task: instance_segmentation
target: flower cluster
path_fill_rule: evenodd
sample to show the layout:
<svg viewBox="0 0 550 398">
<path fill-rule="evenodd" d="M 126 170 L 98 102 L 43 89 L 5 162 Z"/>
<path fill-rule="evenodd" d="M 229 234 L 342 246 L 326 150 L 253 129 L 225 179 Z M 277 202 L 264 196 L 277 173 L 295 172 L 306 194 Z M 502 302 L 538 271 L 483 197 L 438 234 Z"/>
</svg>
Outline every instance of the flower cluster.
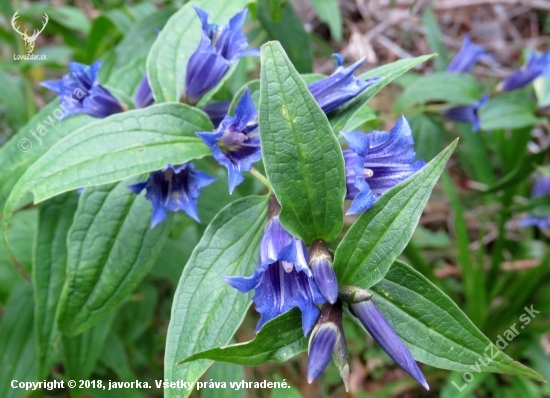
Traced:
<svg viewBox="0 0 550 398">
<path fill-rule="evenodd" d="M 65 116 L 80 114 L 86 114 L 98 118 L 104 118 L 113 114 L 124 111 L 123 107 L 117 99 L 104 87 L 99 83 L 98 74 L 103 61 L 97 61 L 89 66 L 75 62 L 69 63 L 69 68 L 71 72 L 65 75 L 59 80 L 42 82 L 41 85 L 57 93 L 60 97 L 60 101 L 64 100 L 73 105 L 67 112 Z"/>
<path fill-rule="evenodd" d="M 308 382 L 313 382 L 321 375 L 332 357 L 338 367 L 347 391 L 350 377 L 349 358 L 342 323 L 342 300 L 349 302 L 350 309 L 377 343 L 404 369 L 425 388 L 429 388 L 425 378 L 409 351 L 396 332 L 376 306 L 370 292 L 351 286 L 339 286 L 332 262 L 332 254 L 324 240 L 315 240 L 309 251 L 303 242 L 289 233 L 281 223 L 278 216 L 280 208 L 275 198 L 271 197 L 268 221 L 261 241 L 258 267 L 251 276 L 225 276 L 226 280 L 231 286 L 244 293 L 254 290 L 253 302 L 261 316 L 256 331 L 260 330 L 265 323 L 295 307 L 302 311 L 302 327 L 305 337 L 312 331 L 309 342 Z M 414 143 L 408 122 L 402 116 L 389 133 L 378 131 L 368 134 L 360 132 L 343 133 L 350 148 L 343 153 L 346 162 L 347 198 L 353 200 L 349 213 L 358 213 L 369 209 L 377 199 L 394 186 L 422 168 L 424 164 L 423 160 L 415 161 Z M 222 123 L 212 143 L 221 141 L 225 134 L 232 136 L 231 126 L 238 125 L 234 118 Z M 252 119 L 244 118 L 240 129 Z M 317 309 L 319 304 L 323 304 L 322 310 Z"/>
</svg>

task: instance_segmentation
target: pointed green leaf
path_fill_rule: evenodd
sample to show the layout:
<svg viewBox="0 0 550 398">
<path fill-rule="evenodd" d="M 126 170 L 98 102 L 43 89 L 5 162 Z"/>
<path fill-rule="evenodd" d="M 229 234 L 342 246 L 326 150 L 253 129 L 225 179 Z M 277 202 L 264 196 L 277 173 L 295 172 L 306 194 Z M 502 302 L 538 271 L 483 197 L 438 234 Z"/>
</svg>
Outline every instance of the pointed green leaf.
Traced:
<svg viewBox="0 0 550 398">
<path fill-rule="evenodd" d="M 68 378 L 74 380 L 85 380 L 89 378 L 102 351 L 102 348 L 108 335 L 115 314 L 112 313 L 92 328 L 77 336 L 62 335 L 62 339 L 64 366 Z"/>
<path fill-rule="evenodd" d="M 109 184 L 85 189 L 81 196 L 72 226 L 67 237 L 68 254 L 67 263 L 66 280 L 59 304 L 59 311 L 57 320 L 58 328 L 66 334 L 75 335 L 94 325 L 120 304 L 127 295 L 132 292 L 149 271 L 167 238 L 171 223 L 169 218 L 151 230 L 150 225 L 152 208 L 150 203 L 127 188 L 129 181 L 123 181 L 117 184 Z"/>
<path fill-rule="evenodd" d="M 0 170 L 0 207 L 4 206 L 6 200 L 19 178 L 24 174 L 28 167 L 43 155 L 49 149 L 64 137 L 79 128 L 93 121 L 92 117 L 85 115 L 70 117 L 60 122 L 53 116 L 53 112 L 59 108 L 59 100 L 55 99 L 43 108 L 5 144 L 0 147 L 0 157 L 2 166 Z"/>
<path fill-rule="evenodd" d="M 406 180 L 397 185 L 376 201 L 374 207 L 360 215 L 342 240 L 335 252 L 334 267 L 340 285 L 356 285 L 367 289 L 382 279 L 396 258 L 403 250 L 413 234 L 424 207 L 429 198 L 432 189 L 443 170 L 457 143 L 456 140 L 445 149 L 422 169 Z"/>
<path fill-rule="evenodd" d="M 293 66 L 278 42 L 270 42 L 261 47 L 261 87 L 259 113 L 260 130 L 263 159 L 268 180 L 281 206 L 280 220 L 288 231 L 308 243 L 316 239 L 331 241 L 337 237 L 343 225 L 343 203 L 346 190 L 343 155 L 339 144 L 324 113 L 320 108 L 300 76 Z"/>
<path fill-rule="evenodd" d="M 5 231 L 7 224 L 16 205 L 26 192 L 32 192 L 36 203 L 67 191 L 82 187 L 103 184 L 118 181 L 136 175 L 162 169 L 169 163 L 180 164 L 209 154 L 210 150 L 194 133 L 198 131 L 211 131 L 213 127 L 207 116 L 201 111 L 183 104 L 169 103 L 150 106 L 152 107 L 120 113 L 84 126 L 58 142 L 26 171 L 12 191 L 4 209 L 3 227 Z"/>
<path fill-rule="evenodd" d="M 400 60 L 374 69 L 360 75 L 359 78 L 364 79 L 378 77 L 385 77 L 380 82 L 366 89 L 366 90 L 343 106 L 330 113 L 329 117 L 330 123 L 334 131 L 338 132 L 343 129 L 346 124 L 360 108 L 361 108 L 376 94 L 383 88 L 395 79 L 420 64 L 434 57 L 434 54 L 413 58 Z"/>
<path fill-rule="evenodd" d="M 11 388 L 11 381 L 16 380 L 23 382 L 35 382 L 38 378 L 38 366 L 36 358 L 36 348 L 33 336 L 33 305 L 31 284 L 23 283 L 14 289 L 6 305 L 2 307 L 3 313 L 0 325 L 0 370 L 0 396 L 4 398 L 21 398 L 27 396 L 27 390 L 16 388 Z"/>
<path fill-rule="evenodd" d="M 156 102 L 163 102 L 178 101 L 183 93 L 188 62 L 190 57 L 198 48 L 202 33 L 200 20 L 193 6 L 198 6 L 209 14 L 209 23 L 226 24 L 231 17 L 245 8 L 250 0 L 226 0 L 222 2 L 215 2 L 204 0 L 194 0 L 187 3 L 168 20 L 165 27 L 160 33 L 149 53 L 147 60 L 147 71 L 151 88 Z"/>
<path fill-rule="evenodd" d="M 286 361 L 288 359 L 302 351 L 299 346 L 293 344 L 302 340 L 306 341 L 303 335 L 301 312 L 295 308 L 271 320 L 265 324 L 253 340 L 243 343 L 222 347 L 215 348 L 194 354 L 182 361 L 181 363 L 185 363 L 201 359 L 206 359 L 243 365 L 252 366 L 256 366 L 273 359 Z M 287 347 L 299 348 L 294 354 L 286 351 L 283 358 L 279 355 L 279 351 Z"/>
<path fill-rule="evenodd" d="M 224 281 L 223 276 L 248 276 L 252 274 L 257 265 L 259 245 L 266 221 L 267 211 L 267 197 L 250 196 L 233 202 L 220 211 L 209 225 L 184 269 L 174 297 L 165 353 L 165 378 L 170 382 L 181 380 L 196 382 L 210 365 L 210 361 L 200 361 L 176 366 L 176 362 L 198 352 L 222 345 L 228 344 L 242 321 L 251 303 L 251 293 L 244 294 L 231 287 Z M 190 390 L 169 388 L 164 391 L 167 398 L 181 398 L 189 396 Z"/>
<path fill-rule="evenodd" d="M 67 235 L 73 221 L 74 215 L 77 208 L 79 196 L 74 191 L 56 197 L 44 203 L 39 209 L 38 230 L 34 256 L 32 275 L 31 279 L 34 289 L 35 310 L 34 315 L 34 328 L 40 372 L 39 378 L 44 378 L 48 375 L 49 369 L 55 360 L 56 354 L 54 343 L 58 335 L 55 321 L 57 308 L 65 280 L 67 257 Z"/>
<path fill-rule="evenodd" d="M 503 348 L 509 343 L 504 338 L 493 343 L 476 327 L 449 297 L 413 268 L 397 260 L 383 279 L 371 288 L 377 305 L 404 341 L 416 360 L 440 368 L 461 371 L 468 371 L 475 375 L 480 372 L 495 372 L 530 377 L 541 381 L 545 381 L 538 373 L 513 360 L 493 344 L 497 344 Z"/>
</svg>

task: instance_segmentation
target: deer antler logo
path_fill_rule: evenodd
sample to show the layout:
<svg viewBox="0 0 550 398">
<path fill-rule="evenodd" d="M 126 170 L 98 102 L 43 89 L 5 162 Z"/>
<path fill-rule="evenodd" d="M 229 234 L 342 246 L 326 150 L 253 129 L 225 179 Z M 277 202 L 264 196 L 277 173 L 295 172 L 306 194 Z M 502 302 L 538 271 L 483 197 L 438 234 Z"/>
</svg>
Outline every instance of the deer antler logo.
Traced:
<svg viewBox="0 0 550 398">
<path fill-rule="evenodd" d="M 16 26 L 16 20 L 18 16 L 18 11 L 16 11 L 12 18 L 11 22 L 12 26 L 16 32 L 20 34 L 23 39 L 25 43 L 25 47 L 26 51 L 29 55 L 33 52 L 34 48 L 35 42 L 39 35 L 45 28 L 49 20 L 48 14 L 43 15 L 44 20 L 42 28 L 39 30 L 34 30 L 32 36 L 27 35 L 27 29 L 23 32 L 19 31 L 19 26 Z"/>
</svg>

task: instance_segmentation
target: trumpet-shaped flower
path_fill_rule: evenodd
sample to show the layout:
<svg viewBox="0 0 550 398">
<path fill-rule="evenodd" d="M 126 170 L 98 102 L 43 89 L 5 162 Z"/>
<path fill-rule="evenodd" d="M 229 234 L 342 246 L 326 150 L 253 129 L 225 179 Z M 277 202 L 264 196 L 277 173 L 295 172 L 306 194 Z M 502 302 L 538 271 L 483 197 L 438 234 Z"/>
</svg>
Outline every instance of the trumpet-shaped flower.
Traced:
<svg viewBox="0 0 550 398">
<path fill-rule="evenodd" d="M 443 115 L 448 118 L 455 121 L 467 123 L 470 123 L 474 132 L 479 130 L 481 126 L 481 122 L 479 116 L 479 109 L 485 105 L 486 105 L 489 100 L 489 95 L 487 94 L 478 101 L 473 104 L 465 106 L 459 106 L 450 108 L 444 111 Z"/>
<path fill-rule="evenodd" d="M 457 53 L 448 66 L 446 70 L 448 72 L 465 73 L 469 72 L 478 61 L 482 59 L 493 58 L 483 47 L 472 42 L 468 36 L 463 36 L 463 45 L 459 52 Z"/>
<path fill-rule="evenodd" d="M 69 68 L 71 72 L 65 75 L 59 80 L 44 81 L 39 84 L 55 92 L 59 95 L 62 106 L 66 111 L 62 118 L 70 115 L 85 114 L 98 118 L 104 118 L 112 114 L 118 113 L 124 110 L 122 106 L 116 98 L 98 82 L 98 73 L 103 61 L 97 61 L 89 66 L 75 62 L 69 63 Z"/>
<path fill-rule="evenodd" d="M 377 199 L 395 185 L 409 177 L 422 168 L 426 163 L 422 160 L 415 161 L 416 154 L 411 129 L 406 119 L 402 116 L 395 124 L 389 133 L 382 131 L 375 131 L 369 134 L 358 132 L 341 133 L 346 140 L 350 149 L 343 151 L 346 171 L 347 199 L 353 200 L 347 214 L 354 214 L 362 212 L 372 207 Z"/>
<path fill-rule="evenodd" d="M 511 91 L 525 86 L 529 84 L 537 78 L 543 76 L 550 77 L 550 50 L 541 54 L 531 51 L 529 54 L 527 61 L 524 66 L 505 79 L 501 84 L 500 89 L 505 92 Z"/>
<path fill-rule="evenodd" d="M 191 55 L 187 67 L 185 91 L 184 95 L 188 103 L 196 104 L 204 94 L 216 86 L 232 65 L 236 63 L 241 57 L 259 55 L 258 49 L 246 49 L 248 42 L 242 30 L 246 17 L 247 9 L 233 16 L 227 25 L 220 26 L 208 23 L 208 14 L 198 7 L 194 7 L 201 21 L 202 27 L 202 37 L 198 49 Z"/>
<path fill-rule="evenodd" d="M 281 224 L 277 215 L 269 220 L 260 244 L 260 255 L 258 267 L 250 277 L 233 276 L 224 278 L 231 286 L 244 293 L 255 289 L 253 300 L 261 317 L 256 329 L 257 333 L 265 323 L 295 307 L 299 308 L 302 313 L 302 326 L 304 335 L 308 334 L 315 324 L 319 315 L 319 310 L 316 305 L 324 303 L 324 299 L 319 292 L 308 266 L 308 254 L 304 243 L 287 232 Z"/>
<path fill-rule="evenodd" d="M 339 301 L 334 304 L 326 304 L 323 308 L 318 321 L 310 337 L 308 351 L 307 379 L 310 384 L 315 380 L 323 373 L 332 357 L 338 367 L 347 392 L 349 389 L 349 380 L 350 376 L 349 365 L 349 357 L 344 332 L 342 325 L 342 303 Z"/>
<path fill-rule="evenodd" d="M 254 107 L 253 101 L 248 89 L 246 89 L 235 110 L 235 116 L 226 116 L 214 132 L 198 132 L 196 133 L 212 151 L 213 157 L 228 170 L 228 176 L 229 192 L 232 193 L 236 186 L 240 184 L 244 179 L 241 172 L 250 170 L 253 164 L 261 159 L 261 155 L 260 140 L 258 126 L 258 114 Z"/>
<path fill-rule="evenodd" d="M 175 167 L 170 164 L 162 170 L 151 173 L 146 181 L 128 186 L 134 193 L 139 194 L 144 188 L 146 192 L 145 198 L 150 201 L 153 207 L 153 211 L 151 221 L 151 229 L 159 223 L 165 219 L 168 210 L 175 212 L 182 209 L 186 214 L 198 222 L 200 222 L 197 209 L 197 198 L 199 197 L 201 188 L 205 187 L 217 179 L 205 173 L 195 169 L 192 163 L 187 163 Z"/>
<path fill-rule="evenodd" d="M 353 72 L 361 66 L 364 62 L 366 58 L 363 58 L 347 68 L 343 68 L 343 58 L 338 54 L 333 54 L 337 62 L 337 67 L 332 75 L 309 85 L 308 88 L 323 111 L 327 114 L 354 98 L 366 89 L 382 80 L 382 76 L 363 80 L 353 76 Z"/>
<path fill-rule="evenodd" d="M 350 307 L 352 311 L 371 336 L 393 360 L 427 390 L 429 390 L 429 386 L 422 372 L 415 361 L 410 352 L 396 332 L 376 306 L 373 300 L 356 303 L 351 303 Z"/>
</svg>

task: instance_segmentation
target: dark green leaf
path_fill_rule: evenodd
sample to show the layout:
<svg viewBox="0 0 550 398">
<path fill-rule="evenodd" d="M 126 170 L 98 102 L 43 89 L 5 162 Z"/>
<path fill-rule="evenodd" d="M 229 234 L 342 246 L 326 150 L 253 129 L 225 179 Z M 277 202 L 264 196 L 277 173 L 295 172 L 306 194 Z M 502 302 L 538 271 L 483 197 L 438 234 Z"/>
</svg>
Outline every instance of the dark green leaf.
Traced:
<svg viewBox="0 0 550 398">
<path fill-rule="evenodd" d="M 270 39 L 279 41 L 285 50 L 296 69 L 301 73 L 308 73 L 312 72 L 313 66 L 313 57 L 309 38 L 303 26 L 303 22 L 294 10 L 290 1 L 285 2 L 282 6 L 282 12 L 280 20 L 274 21 L 271 16 L 270 0 L 258 0 L 258 18 L 264 28 L 267 32 Z"/>
<path fill-rule="evenodd" d="M 523 157 L 517 164 L 512 171 L 503 177 L 497 182 L 489 187 L 485 193 L 489 193 L 494 192 L 511 187 L 520 183 L 524 182 L 527 177 L 546 159 L 546 150 L 542 150 L 541 152 L 535 153 L 526 153 Z"/>
<path fill-rule="evenodd" d="M 408 347 L 416 360 L 439 368 L 477 373 L 482 372 L 494 372 L 525 376 L 544 381 L 538 373 L 513 360 L 494 346 L 488 338 L 484 336 L 451 299 L 419 273 L 406 264 L 396 261 L 391 269 L 379 283 L 372 287 L 377 305 Z M 500 344 L 498 339 L 495 343 Z"/>
<path fill-rule="evenodd" d="M 251 293 L 244 294 L 231 287 L 224 281 L 223 276 L 250 276 L 256 268 L 260 242 L 267 216 L 267 197 L 250 196 L 233 202 L 227 206 L 215 217 L 207 228 L 184 270 L 174 297 L 165 353 L 165 378 L 172 382 L 183 380 L 190 382 L 198 380 L 212 362 L 200 361 L 176 366 L 176 362 L 198 352 L 229 343 L 244 317 L 251 302 Z M 186 397 L 192 392 L 184 389 L 165 389 L 165 398 Z"/>
<path fill-rule="evenodd" d="M 58 328 L 66 334 L 75 335 L 94 325 L 120 304 L 127 295 L 131 293 L 151 268 L 167 237 L 170 227 L 170 219 L 165 220 L 154 228 L 150 228 L 152 205 L 141 196 L 137 196 L 128 188 L 129 182 L 123 181 L 117 184 L 109 184 L 85 189 L 81 196 L 72 226 L 67 237 L 68 254 L 65 286 L 59 304 L 59 311 L 57 320 Z"/>
<path fill-rule="evenodd" d="M 335 252 L 334 267 L 340 285 L 356 285 L 367 289 L 382 279 L 398 255 L 402 252 L 413 233 L 434 185 L 442 172 L 457 143 L 456 140 L 419 171 L 393 188 L 376 201 L 374 207 L 360 215 L 344 237 Z"/>
<path fill-rule="evenodd" d="M 425 76 L 417 80 L 406 89 L 394 105 L 394 109 L 399 112 L 416 104 L 422 104 L 433 101 L 442 101 L 451 104 L 460 104 L 469 105 L 479 100 L 482 95 L 479 84 L 473 76 L 466 74 L 441 72 L 437 72 L 430 75 Z"/>
<path fill-rule="evenodd" d="M 338 2 L 335 0 L 311 0 L 311 3 L 318 16 L 320 20 L 328 25 L 330 29 L 331 35 L 336 41 L 342 41 L 342 17 Z"/>
<path fill-rule="evenodd" d="M 0 370 L 0 396 L 4 398 L 18 398 L 26 396 L 28 392 L 23 389 L 11 388 L 11 382 L 15 380 L 22 382 L 32 382 L 38 380 L 38 368 L 35 341 L 33 337 L 33 305 L 31 284 L 24 283 L 13 290 L 12 294 L 3 309 L 3 314 L 0 326 Z"/>
<path fill-rule="evenodd" d="M 272 359 L 277 355 L 279 350 L 289 346 L 304 338 L 303 334 L 302 325 L 301 313 L 296 307 L 290 311 L 275 318 L 265 324 L 253 340 L 243 343 L 222 347 L 220 347 L 197 353 L 185 359 L 182 363 L 186 363 L 200 359 L 208 359 L 218 361 L 250 366 L 256 366 L 264 363 Z M 283 359 L 286 360 L 293 356 L 289 354 L 289 358 Z"/>
<path fill-rule="evenodd" d="M 58 335 L 55 320 L 57 308 L 65 280 L 67 259 L 67 235 L 72 223 L 78 202 L 78 194 L 70 192 L 47 201 L 39 208 L 38 231 L 34 255 L 32 275 L 32 281 L 34 289 L 35 308 L 34 315 L 34 326 L 40 372 L 39 377 L 44 378 L 48 375 L 49 369 L 55 360 L 56 354 L 54 347 L 54 342 Z"/>
<path fill-rule="evenodd" d="M 493 98 L 484 106 L 480 108 L 479 115 L 481 122 L 481 126 L 483 130 L 509 129 L 531 126 L 540 122 L 542 120 L 535 116 L 536 107 L 535 102 L 526 97 L 524 93 L 511 92 L 503 94 Z"/>
<path fill-rule="evenodd" d="M 26 192 L 32 192 L 36 203 L 67 191 L 83 187 L 108 183 L 164 168 L 168 163 L 181 164 L 209 154 L 210 150 L 194 133 L 198 131 L 212 131 L 213 127 L 207 116 L 201 111 L 183 104 L 169 103 L 156 105 L 143 109 L 125 112 L 100 120 L 81 128 L 60 141 L 28 169 L 11 192 L 5 208 L 3 223 L 4 231 L 16 205 Z"/>
<path fill-rule="evenodd" d="M 343 226 L 343 203 L 346 190 L 343 157 L 340 146 L 324 114 L 308 89 L 305 83 L 290 62 L 280 44 L 276 42 L 271 42 L 262 46 L 261 90 L 259 112 L 259 119 L 263 158 L 267 177 L 276 196 L 282 207 L 280 218 L 284 226 L 294 235 L 309 243 L 316 239 L 330 241 L 336 238 Z"/>
<path fill-rule="evenodd" d="M 93 121 L 94 118 L 84 115 L 72 116 L 60 122 L 53 116 L 53 112 L 60 107 L 59 99 L 55 99 L 43 108 L 5 144 L 0 149 L 0 159 L 2 159 L 2 166 L 0 169 L 0 207 L 3 207 L 7 198 L 18 180 L 32 164 L 54 145 L 71 132 Z"/>
<path fill-rule="evenodd" d="M 63 355 L 65 371 L 69 379 L 76 380 L 85 380 L 89 378 L 102 351 L 102 348 L 107 337 L 114 317 L 114 313 L 100 321 L 96 326 L 77 336 L 62 335 L 62 339 Z"/>
</svg>

